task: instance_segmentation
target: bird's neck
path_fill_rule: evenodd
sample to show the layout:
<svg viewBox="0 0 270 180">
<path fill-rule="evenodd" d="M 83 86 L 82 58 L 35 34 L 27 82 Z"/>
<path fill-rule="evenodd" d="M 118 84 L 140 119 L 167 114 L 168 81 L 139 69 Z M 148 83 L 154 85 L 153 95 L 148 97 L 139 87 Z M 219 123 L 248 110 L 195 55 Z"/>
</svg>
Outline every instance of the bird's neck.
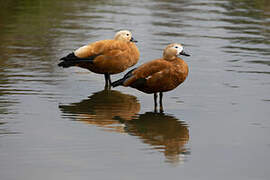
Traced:
<svg viewBox="0 0 270 180">
<path fill-rule="evenodd" d="M 175 61 L 177 58 L 178 57 L 164 54 L 163 56 L 163 60 L 164 59 L 171 62 L 171 61 Z"/>
</svg>

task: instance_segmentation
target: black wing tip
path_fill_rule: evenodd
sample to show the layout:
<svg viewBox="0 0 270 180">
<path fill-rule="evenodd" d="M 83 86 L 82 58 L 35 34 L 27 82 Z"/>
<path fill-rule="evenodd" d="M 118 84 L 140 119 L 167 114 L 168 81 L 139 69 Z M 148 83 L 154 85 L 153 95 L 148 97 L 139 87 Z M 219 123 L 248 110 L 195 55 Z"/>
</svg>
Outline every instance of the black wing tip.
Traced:
<svg viewBox="0 0 270 180">
<path fill-rule="evenodd" d="M 58 66 L 61 67 L 65 68 L 70 67 L 69 63 L 66 63 L 66 61 L 63 61 L 59 63 Z"/>
<path fill-rule="evenodd" d="M 79 59 L 79 58 L 75 56 L 74 52 L 70 53 L 68 54 L 68 55 L 61 58 L 60 57 L 60 61 L 63 61 L 58 64 L 59 67 L 67 68 L 71 66 L 73 66 L 77 63 L 75 61 Z"/>
<path fill-rule="evenodd" d="M 138 68 L 134 68 L 132 69 L 125 74 L 124 77 L 116 81 L 111 84 L 113 86 L 111 87 L 123 86 L 125 81 L 130 78 L 133 74 L 131 73 L 136 69 Z"/>
<path fill-rule="evenodd" d="M 120 79 L 116 81 L 111 83 L 111 85 L 113 88 L 119 86 L 123 85 L 124 79 L 122 79 L 124 78 Z"/>
<path fill-rule="evenodd" d="M 113 86 L 111 87 L 123 86 L 123 84 L 126 80 L 132 76 L 132 72 L 136 69 L 138 68 L 133 68 L 133 69 L 126 73 L 123 78 L 120 79 L 116 81 L 111 84 Z"/>
<path fill-rule="evenodd" d="M 132 76 L 132 72 L 136 69 L 138 68 L 133 68 L 133 69 L 129 71 L 125 74 L 123 78 L 127 79 L 128 78 Z"/>
</svg>

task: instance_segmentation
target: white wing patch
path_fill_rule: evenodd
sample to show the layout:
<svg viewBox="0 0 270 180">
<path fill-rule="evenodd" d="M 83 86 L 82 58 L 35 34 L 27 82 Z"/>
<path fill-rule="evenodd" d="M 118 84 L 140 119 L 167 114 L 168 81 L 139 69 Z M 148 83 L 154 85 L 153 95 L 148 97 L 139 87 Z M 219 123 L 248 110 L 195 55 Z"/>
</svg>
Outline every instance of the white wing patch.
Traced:
<svg viewBox="0 0 270 180">
<path fill-rule="evenodd" d="M 147 80 L 153 77 L 151 75 L 145 78 Z M 160 75 L 164 73 L 161 71 L 158 72 L 154 74 L 160 74 Z"/>
</svg>

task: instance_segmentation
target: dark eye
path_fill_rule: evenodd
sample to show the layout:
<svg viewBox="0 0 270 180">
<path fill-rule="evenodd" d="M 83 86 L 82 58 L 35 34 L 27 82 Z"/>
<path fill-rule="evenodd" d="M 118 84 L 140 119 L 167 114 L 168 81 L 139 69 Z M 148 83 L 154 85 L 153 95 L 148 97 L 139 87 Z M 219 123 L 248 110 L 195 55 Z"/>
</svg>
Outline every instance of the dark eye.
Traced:
<svg viewBox="0 0 270 180">
<path fill-rule="evenodd" d="M 176 50 L 178 47 L 179 46 L 175 46 Z"/>
<path fill-rule="evenodd" d="M 129 34 L 126 34 L 126 36 L 129 36 Z"/>
</svg>

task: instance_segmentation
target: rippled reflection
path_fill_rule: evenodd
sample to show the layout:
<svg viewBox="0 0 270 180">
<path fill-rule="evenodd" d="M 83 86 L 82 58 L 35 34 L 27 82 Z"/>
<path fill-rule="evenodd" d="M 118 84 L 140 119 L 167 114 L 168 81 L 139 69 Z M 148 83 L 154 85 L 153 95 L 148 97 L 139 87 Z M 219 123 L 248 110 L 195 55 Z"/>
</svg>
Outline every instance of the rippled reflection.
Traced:
<svg viewBox="0 0 270 180">
<path fill-rule="evenodd" d="M 69 117 L 75 120 L 82 121 L 89 124 L 93 124 L 105 128 L 109 128 L 109 130 L 120 132 L 123 132 L 123 128 L 117 119 L 130 120 L 140 111 L 140 105 L 136 97 L 131 95 L 121 93 L 121 92 L 113 90 L 103 90 L 92 95 L 87 99 L 83 100 L 78 103 L 73 103 L 69 105 L 60 105 L 59 107 L 64 114 L 65 117 Z"/>
<path fill-rule="evenodd" d="M 183 122 L 172 116 L 161 113 L 147 112 L 143 114 L 137 114 L 140 110 L 140 105 L 136 97 L 113 90 L 103 90 L 92 95 L 88 98 L 78 103 L 74 103 L 67 105 L 60 105 L 59 108 L 63 112 L 63 116 L 71 119 L 100 127 L 104 130 L 121 133 L 127 133 L 133 136 L 138 136 L 144 143 L 148 144 L 155 149 L 164 153 L 166 160 L 171 163 L 177 163 L 184 160 L 183 156 L 190 153 L 185 147 L 189 139 L 189 133 L 188 126 Z"/>
<path fill-rule="evenodd" d="M 140 137 L 144 143 L 151 145 L 155 149 L 160 150 L 165 156 L 167 162 L 173 163 L 177 163 L 185 160 L 183 155 L 190 154 L 189 150 L 185 146 L 189 139 L 189 132 L 187 124 L 184 122 L 179 120 L 173 116 L 161 113 L 148 112 L 139 115 L 138 118 L 125 122 L 125 131 L 131 135 Z"/>
</svg>

